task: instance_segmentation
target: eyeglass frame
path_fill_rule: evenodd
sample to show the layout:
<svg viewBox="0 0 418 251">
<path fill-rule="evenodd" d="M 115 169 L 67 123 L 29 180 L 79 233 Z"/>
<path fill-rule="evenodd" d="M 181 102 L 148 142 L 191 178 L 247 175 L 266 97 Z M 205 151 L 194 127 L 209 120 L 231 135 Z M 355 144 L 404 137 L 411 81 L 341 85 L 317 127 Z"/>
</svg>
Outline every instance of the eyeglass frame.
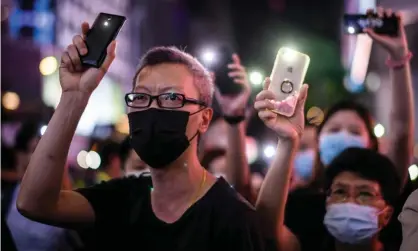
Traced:
<svg viewBox="0 0 418 251">
<path fill-rule="evenodd" d="M 125 102 L 127 106 L 132 108 L 141 109 L 149 108 L 152 104 L 155 99 L 159 108 L 170 109 L 179 109 L 183 107 L 187 104 L 193 104 L 202 106 L 207 107 L 207 105 L 205 102 L 195 99 L 186 97 L 184 94 L 172 92 L 167 93 L 163 93 L 156 95 L 152 95 L 147 93 L 139 92 L 130 92 L 125 94 Z M 159 97 L 168 94 L 173 94 L 178 95 L 182 97 L 182 105 L 178 107 L 166 107 L 162 106 L 160 102 Z M 147 106 L 139 107 L 133 106 L 128 104 L 128 95 L 130 95 L 131 94 L 140 94 L 148 96 L 150 98 Z"/>
<path fill-rule="evenodd" d="M 326 194 L 327 199 L 331 199 L 334 202 L 339 203 L 346 202 L 348 199 L 353 198 L 355 202 L 361 205 L 369 205 L 375 203 L 381 199 L 383 199 L 383 195 L 381 194 L 373 195 L 370 199 L 370 201 L 365 202 L 359 199 L 360 196 L 361 198 L 361 193 L 363 192 L 358 191 L 353 193 L 351 192 L 346 193 L 344 196 L 344 198 L 338 199 L 335 198 L 335 193 L 333 198 L 333 190 L 331 189 L 329 189 Z"/>
</svg>

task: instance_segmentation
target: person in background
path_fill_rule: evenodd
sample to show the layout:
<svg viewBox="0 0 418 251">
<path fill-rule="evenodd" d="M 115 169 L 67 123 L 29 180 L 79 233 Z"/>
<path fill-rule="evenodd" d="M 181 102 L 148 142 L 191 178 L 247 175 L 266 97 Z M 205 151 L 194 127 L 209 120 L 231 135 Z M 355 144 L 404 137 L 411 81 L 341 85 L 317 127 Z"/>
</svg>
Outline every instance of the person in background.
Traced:
<svg viewBox="0 0 418 251">
<path fill-rule="evenodd" d="M 6 192 L 2 199 L 2 209 L 5 220 L 15 243 L 17 250 L 43 250 L 47 251 L 64 250 L 70 250 L 71 246 L 68 242 L 68 232 L 64 229 L 51 226 L 32 221 L 22 216 L 18 211 L 16 206 L 17 196 L 21 185 L 19 181 L 13 188 Z M 40 125 L 35 122 L 27 122 L 22 124 L 16 135 L 15 142 L 15 146 L 17 159 L 16 163 L 19 177 L 22 178 L 26 170 L 27 166 L 40 138 Z M 71 189 L 71 182 L 68 175 L 64 175 L 61 179 L 62 189 Z"/>
<path fill-rule="evenodd" d="M 286 236 L 294 234 L 301 245 L 302 250 L 316 250 L 321 244 L 323 229 L 324 202 L 326 198 L 324 188 L 324 172 L 326 168 L 341 152 L 350 147 L 361 147 L 371 149 L 377 152 L 378 146 L 369 112 L 363 106 L 350 102 L 342 102 L 328 110 L 323 122 L 318 128 L 319 146 L 317 159 L 318 163 L 315 168 L 316 174 L 313 181 L 309 186 L 302 189 L 297 189 L 287 196 L 287 189 L 284 193 L 287 199 L 287 203 L 281 196 L 277 196 L 277 192 L 288 188 L 287 180 L 277 176 L 270 175 L 270 181 L 265 180 L 264 184 L 269 190 L 261 190 L 259 199 L 268 204 L 263 207 L 268 208 L 271 213 L 269 220 L 274 224 L 274 229 L 283 234 L 276 237 L 284 250 L 292 250 L 285 245 L 294 245 L 293 239 Z M 391 148 L 387 155 L 394 163 L 403 188 L 407 180 L 407 170 L 410 164 L 412 156 L 414 128 L 414 106 L 411 75 L 409 62 L 411 57 L 405 35 L 405 30 L 401 18 L 398 13 L 394 13 L 399 17 L 400 23 L 398 36 L 392 37 L 376 34 L 372 31 L 365 30 L 372 39 L 389 53 L 389 59 L 387 63 L 391 71 L 393 91 L 391 118 Z M 381 240 L 389 243 L 396 247 L 402 238 L 398 224 L 395 220 L 392 220 L 381 234 Z M 277 221 L 271 221 L 278 218 L 272 214 L 278 211 L 286 212 L 285 219 L 281 218 Z M 274 95 L 267 95 L 265 90 L 260 94 L 261 98 L 274 99 Z M 383 16 L 385 12 L 382 8 L 378 8 L 378 15 Z M 391 11 L 387 10 L 386 15 L 393 15 Z M 305 206 L 309 204 L 309 213 Z M 285 225 L 291 229 L 290 234 Z M 396 205 L 403 205 L 399 201 Z M 379 167 L 375 166 L 377 172 Z"/>
<path fill-rule="evenodd" d="M 402 225 L 402 235 L 403 237 L 401 246 L 400 251 L 413 251 L 417 249 L 418 245 L 418 188 L 409 196 L 404 205 L 401 213 L 398 218 Z"/>
<path fill-rule="evenodd" d="M 119 157 L 120 149 L 120 145 L 112 140 L 105 140 L 99 144 L 98 149 L 98 153 L 101 158 L 101 163 L 98 170 L 96 178 L 96 182 L 99 183 L 103 181 L 108 181 L 108 180 L 121 177 L 123 173 L 122 170 L 122 163 L 120 155 Z"/>
<path fill-rule="evenodd" d="M 306 124 L 300 141 L 299 150 L 296 155 L 294 165 L 292 176 L 291 190 L 301 187 L 307 186 L 313 177 L 314 172 L 314 168 L 316 153 L 316 148 L 317 144 L 316 139 L 316 128 L 312 125 Z"/>
<path fill-rule="evenodd" d="M 116 41 L 109 45 L 106 58 L 100 68 L 83 68 L 80 61 L 80 55 L 89 53 L 83 38 L 89 30 L 89 24 L 82 23 L 82 34 L 74 37 L 73 42 L 62 55 L 60 70 L 61 99 L 44 135 L 35 151 L 23 180 L 17 203 L 20 212 L 27 217 L 63 227 L 93 227 L 95 233 L 103 242 L 99 243 L 99 250 L 130 250 L 134 249 L 149 250 L 264 250 L 265 243 L 259 232 L 258 220 L 254 208 L 239 196 L 224 179 L 215 177 L 204 170 L 199 162 L 197 151 L 198 136 L 207 131 L 213 114 L 212 108 L 213 82 L 209 72 L 192 56 L 173 47 L 156 47 L 147 52 L 142 59 L 133 81 L 132 92 L 125 95 L 130 129 L 131 145 L 144 162 L 150 166 L 151 177 L 131 177 L 111 180 L 88 188 L 71 191 L 62 191 L 58 179 L 62 175 L 66 156 L 78 123 L 87 105 L 91 95 L 106 73 L 115 57 Z"/>
<path fill-rule="evenodd" d="M 127 138 L 121 143 L 120 153 L 123 169 L 125 176 L 132 176 L 130 175 L 139 176 L 145 172 L 149 172 L 149 166 L 143 161 L 142 161 L 138 155 L 131 146 L 129 137 L 125 137 Z"/>
</svg>

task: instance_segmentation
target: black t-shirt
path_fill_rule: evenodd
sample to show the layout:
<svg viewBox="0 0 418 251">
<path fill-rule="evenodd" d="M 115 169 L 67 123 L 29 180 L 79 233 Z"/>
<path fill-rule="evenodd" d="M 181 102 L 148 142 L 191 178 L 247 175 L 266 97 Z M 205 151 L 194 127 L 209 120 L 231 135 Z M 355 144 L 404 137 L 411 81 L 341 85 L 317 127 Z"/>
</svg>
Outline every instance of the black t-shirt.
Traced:
<svg viewBox="0 0 418 251">
<path fill-rule="evenodd" d="M 265 250 L 264 241 L 261 237 L 257 221 L 256 221 L 254 208 L 237 194 L 223 178 L 219 178 L 216 182 L 204 196 L 187 210 L 179 220 L 171 224 L 163 222 L 156 217 L 152 210 L 150 197 L 151 181 L 150 177 L 140 176 L 112 180 L 92 187 L 76 190 L 87 198 L 95 211 L 96 219 L 94 230 L 88 233 L 94 235 L 96 250 L 197 250 L 201 251 L 210 250 L 222 250 L 245 251 Z"/>
<path fill-rule="evenodd" d="M 289 194 L 285 213 L 285 224 L 298 239 L 301 244 L 301 251 L 332 250 L 333 242 L 323 223 L 324 218 L 326 211 L 325 203 L 326 201 L 326 197 L 324 193 L 320 192 L 316 189 L 308 188 L 300 188 Z M 402 239 L 402 234 L 401 225 L 397 218 L 407 197 L 413 191 L 410 181 L 400 196 L 394 207 L 394 212 L 389 223 L 380 233 L 380 239 L 384 245 L 386 250 L 399 250 Z"/>
</svg>

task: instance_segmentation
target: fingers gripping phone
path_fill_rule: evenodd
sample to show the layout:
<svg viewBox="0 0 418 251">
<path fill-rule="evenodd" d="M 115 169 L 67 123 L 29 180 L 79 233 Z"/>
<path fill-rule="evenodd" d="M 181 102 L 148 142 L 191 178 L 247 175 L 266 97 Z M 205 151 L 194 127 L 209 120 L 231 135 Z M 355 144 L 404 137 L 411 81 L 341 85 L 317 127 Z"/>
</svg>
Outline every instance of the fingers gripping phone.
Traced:
<svg viewBox="0 0 418 251">
<path fill-rule="evenodd" d="M 298 97 L 297 95 L 303 84 L 310 62 L 310 57 L 307 55 L 285 47 L 281 47 L 277 54 L 272 72 L 270 78 L 270 84 L 268 89 L 274 93 L 276 97 L 276 109 L 272 111 L 290 118 L 294 113 Z"/>
<path fill-rule="evenodd" d="M 345 14 L 343 21 L 344 31 L 349 34 L 357 34 L 364 33 L 364 28 L 370 28 L 374 30 L 377 34 L 381 34 L 391 36 L 397 36 L 398 34 L 399 22 L 399 18 L 395 15 L 379 17 L 377 14 L 369 14 L 365 15 L 361 14 Z"/>
<path fill-rule="evenodd" d="M 107 54 L 107 48 L 112 41 L 116 38 L 125 21 L 126 21 L 126 17 L 105 13 L 100 13 L 94 22 L 92 26 L 86 35 L 85 41 L 88 51 L 87 55 L 81 56 L 81 61 L 84 66 L 99 68 L 102 64 Z"/>
</svg>

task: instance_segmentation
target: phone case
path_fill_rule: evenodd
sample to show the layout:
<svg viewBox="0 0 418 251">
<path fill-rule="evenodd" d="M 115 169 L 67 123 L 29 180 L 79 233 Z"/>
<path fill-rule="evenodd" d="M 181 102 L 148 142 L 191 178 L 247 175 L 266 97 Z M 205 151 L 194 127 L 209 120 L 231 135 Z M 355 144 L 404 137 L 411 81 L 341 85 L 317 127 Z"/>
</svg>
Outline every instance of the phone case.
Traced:
<svg viewBox="0 0 418 251">
<path fill-rule="evenodd" d="M 273 110 L 275 112 L 282 115 L 290 117 L 294 114 L 298 96 L 297 94 L 302 86 L 310 61 L 310 57 L 307 55 L 285 47 L 281 47 L 278 51 L 270 78 L 271 82 L 269 88 L 276 96 L 276 100 L 275 100 L 277 109 Z"/>
<path fill-rule="evenodd" d="M 126 17 L 112 14 L 104 13 L 99 13 L 92 26 L 86 36 L 85 41 L 88 51 L 87 55 L 81 56 L 81 61 L 84 66 L 99 68 L 102 64 L 107 54 L 107 48 L 110 43 L 116 38 L 125 21 L 126 21 Z M 109 23 L 109 30 L 103 30 L 102 26 L 107 23 Z M 115 25 L 112 24 L 113 21 Z"/>
</svg>

